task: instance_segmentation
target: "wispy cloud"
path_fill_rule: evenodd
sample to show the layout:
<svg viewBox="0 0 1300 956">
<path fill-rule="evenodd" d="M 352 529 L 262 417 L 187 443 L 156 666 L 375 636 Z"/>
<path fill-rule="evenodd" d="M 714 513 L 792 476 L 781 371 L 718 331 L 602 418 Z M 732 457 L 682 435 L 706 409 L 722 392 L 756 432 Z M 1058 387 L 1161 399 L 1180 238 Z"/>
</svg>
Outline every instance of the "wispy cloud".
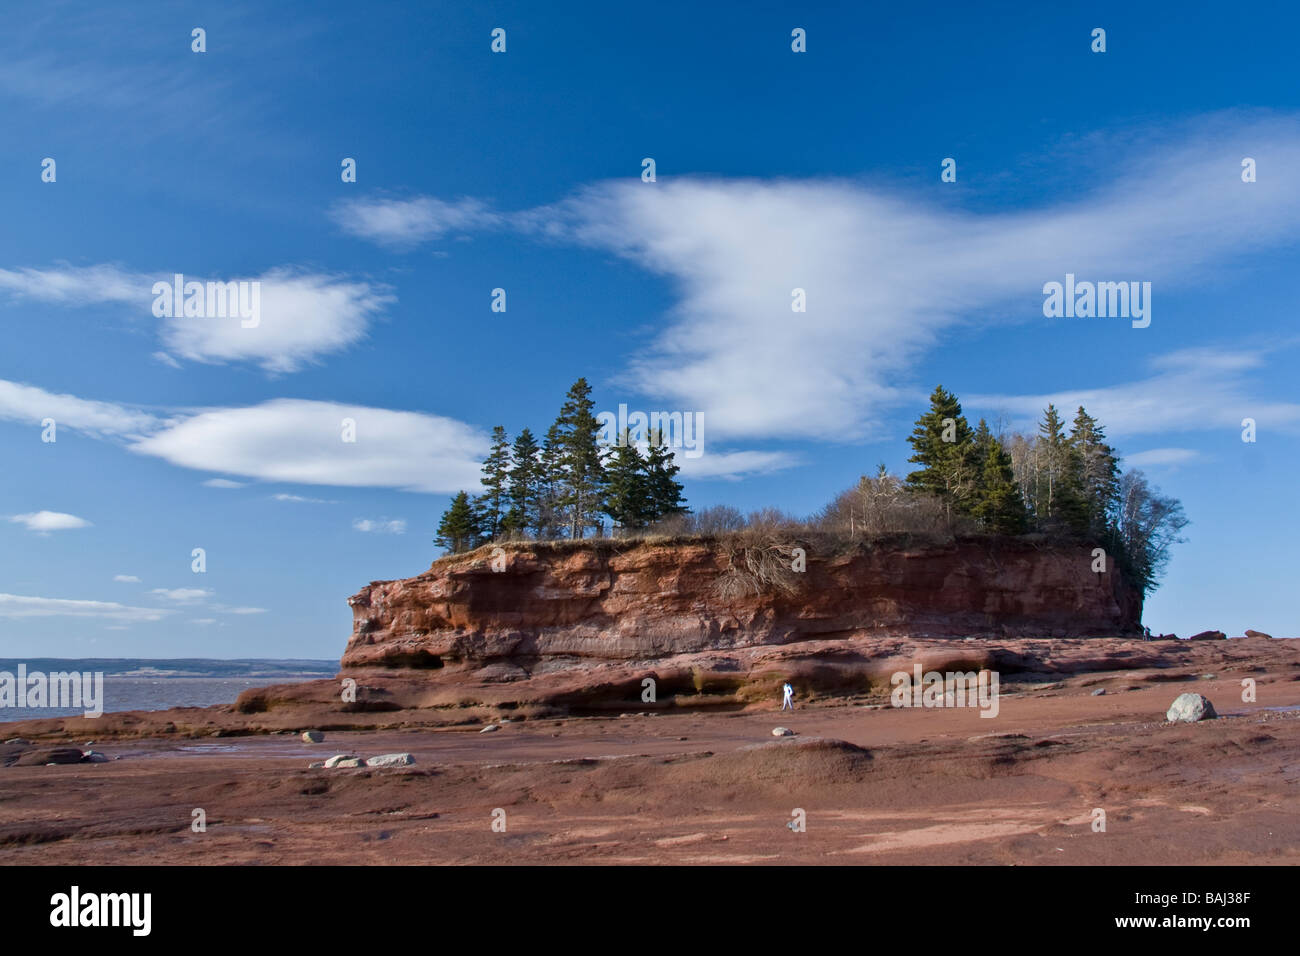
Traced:
<svg viewBox="0 0 1300 956">
<path fill-rule="evenodd" d="M 666 324 L 628 366 L 621 381 L 667 406 L 702 410 L 715 438 L 806 438 L 840 441 L 872 435 L 890 409 L 909 397 L 915 363 L 955 325 L 981 321 L 1042 320 L 1043 284 L 1073 273 L 1082 278 L 1152 281 L 1158 324 L 1161 282 L 1203 282 L 1208 262 L 1220 266 L 1258 249 L 1300 237 L 1300 177 L 1277 175 L 1244 185 L 1238 176 L 1244 149 L 1274 170 L 1300 168 L 1300 122 L 1293 115 L 1251 120 L 1228 115 L 1211 117 L 1145 147 L 1126 148 L 1109 183 L 1039 208 L 986 215 L 953 210 L 888 189 L 840 180 L 772 181 L 686 178 L 649 184 L 626 180 L 592 185 L 551 206 L 498 215 L 486 224 L 613 252 L 671 281 L 679 298 Z M 807 312 L 793 313 L 792 290 L 805 290 Z M 349 204 L 349 215 L 361 221 L 366 203 Z M 374 205 L 376 220 L 391 209 Z"/>
<path fill-rule="evenodd" d="M 14 523 L 22 524 L 27 530 L 44 534 L 54 531 L 76 529 L 90 527 L 92 522 L 72 514 L 43 510 L 38 512 L 10 516 L 9 520 Z"/>
<path fill-rule="evenodd" d="M 188 410 L 159 417 L 108 403 L 86 401 L 0 380 L 0 420 L 37 423 L 52 409 L 62 409 L 62 423 L 100 437 L 115 436 L 135 453 L 159 458 L 177 466 L 253 480 L 329 486 L 393 488 L 417 492 L 440 493 L 478 489 L 481 461 L 490 446 L 486 434 L 473 426 L 439 415 L 317 401 L 279 399 L 248 407 Z M 242 488 L 247 482 L 219 476 L 203 483 L 214 488 Z"/>
<path fill-rule="evenodd" d="M 342 200 L 331 208 L 330 217 L 345 233 L 387 246 L 406 247 L 459 231 L 465 232 L 503 224 L 504 218 L 476 199 L 463 199 L 449 202 L 425 196 L 405 199 L 378 198 Z"/>
<path fill-rule="evenodd" d="M 362 532 L 370 533 L 405 534 L 408 523 L 403 519 L 381 519 L 375 520 L 358 518 L 353 521 L 352 525 L 353 529 Z"/>
<path fill-rule="evenodd" d="M 239 314 L 226 317 L 171 317 L 169 313 L 157 319 L 159 336 L 166 350 L 158 355 L 175 366 L 177 358 L 210 364 L 251 363 L 273 373 L 292 372 L 357 343 L 365 336 L 368 326 L 395 298 L 387 287 L 342 276 L 281 267 L 254 276 L 213 278 L 187 274 L 181 268 L 150 273 L 131 273 L 111 264 L 86 267 L 0 269 L 0 290 L 18 298 L 67 307 L 96 303 L 119 303 L 132 318 L 153 317 L 155 282 L 171 283 L 178 272 L 188 281 L 257 282 L 260 289 L 260 315 L 255 327 L 245 327 Z"/>
<path fill-rule="evenodd" d="M 1195 348 L 1171 352 L 1152 360 L 1153 374 L 1142 380 L 1111 386 L 1029 395 L 970 395 L 963 398 L 967 407 L 1008 413 L 1019 418 L 1021 426 L 1028 427 L 1049 403 L 1070 412 L 1081 405 L 1105 424 L 1109 437 L 1222 429 L 1240 429 L 1243 418 L 1254 418 L 1258 424 L 1285 428 L 1300 425 L 1300 404 L 1264 400 L 1251 395 L 1252 372 L 1264 365 L 1268 354 L 1263 351 Z"/>
<path fill-rule="evenodd" d="M 113 602 L 52 598 L 0 593 L 0 617 L 17 618 L 62 616 L 85 618 L 98 618 L 130 622 L 146 622 L 159 621 L 174 612 L 170 609 L 130 607 Z"/>
<path fill-rule="evenodd" d="M 141 583 L 141 579 L 136 575 L 119 574 L 114 576 L 113 581 L 121 583 Z"/>
<path fill-rule="evenodd" d="M 1200 453 L 1193 449 L 1179 448 L 1158 448 L 1124 456 L 1124 464 L 1134 467 L 1174 467 L 1194 461 L 1201 457 Z"/>
<path fill-rule="evenodd" d="M 215 593 L 211 589 L 193 588 L 176 588 L 172 589 L 162 588 L 155 588 L 149 592 L 165 600 L 181 604 L 191 604 L 205 601 Z"/>
</svg>

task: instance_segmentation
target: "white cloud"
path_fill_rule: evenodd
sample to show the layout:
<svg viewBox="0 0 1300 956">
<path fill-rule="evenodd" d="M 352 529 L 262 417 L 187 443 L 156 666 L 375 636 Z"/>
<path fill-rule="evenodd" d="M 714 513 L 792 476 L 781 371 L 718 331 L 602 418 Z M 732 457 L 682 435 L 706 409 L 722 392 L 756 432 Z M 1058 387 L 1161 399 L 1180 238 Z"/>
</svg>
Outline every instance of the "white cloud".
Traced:
<svg viewBox="0 0 1300 956">
<path fill-rule="evenodd" d="M 1260 425 L 1283 428 L 1300 424 L 1300 404 L 1264 401 L 1249 395 L 1250 372 L 1264 363 L 1265 353 L 1243 350 L 1194 348 L 1167 353 L 1150 361 L 1156 372 L 1147 378 L 1119 385 L 1030 395 L 972 395 L 964 397 L 964 406 L 1008 413 L 1019 418 L 1018 427 L 1029 428 L 1051 402 L 1069 419 L 1080 404 L 1103 423 L 1109 437 L 1219 429 L 1240 429 L 1242 418 L 1251 417 Z"/>
<path fill-rule="evenodd" d="M 17 618 L 59 616 L 94 618 L 133 622 L 150 622 L 160 620 L 173 612 L 169 609 L 129 607 L 113 602 L 50 598 L 0 593 L 0 617 Z"/>
<path fill-rule="evenodd" d="M 119 574 L 114 576 L 113 580 L 116 582 L 125 583 L 141 583 L 141 579 L 137 576 L 133 575 Z"/>
<path fill-rule="evenodd" d="M 272 496 L 274 500 L 285 502 L 298 503 L 321 504 L 333 504 L 337 503 L 336 501 L 284 493 L 279 493 Z"/>
<path fill-rule="evenodd" d="M 502 217 L 490 211 L 481 202 L 471 199 L 448 202 L 429 197 L 416 197 L 409 199 L 356 199 L 339 201 L 330 211 L 331 218 L 346 232 L 354 236 L 390 246 L 408 246 L 439 237 L 453 231 L 484 228 L 500 224 Z"/>
<path fill-rule="evenodd" d="M 486 434 L 473 426 L 438 415 L 318 401 L 279 399 L 248 407 L 187 410 L 163 417 L 134 412 L 126 407 L 103 402 L 93 402 L 0 380 L 0 419 L 32 421 L 33 412 L 63 402 L 67 423 L 98 437 L 118 437 L 134 452 L 164 459 L 174 465 L 257 480 L 346 487 L 380 487 L 432 493 L 479 489 L 480 462 L 490 446 Z M 216 476 L 203 481 L 204 486 L 227 489 L 245 487 L 247 482 Z M 356 442 L 343 442 L 343 419 L 354 421 Z M 301 497 L 289 495 L 278 498 L 288 501 Z"/>
<path fill-rule="evenodd" d="M 244 607 L 246 606 L 237 607 L 217 606 L 216 609 L 224 613 L 239 615 L 247 615 L 267 613 L 267 609 L 256 607 Z"/>
<path fill-rule="evenodd" d="M 164 318 L 161 335 L 174 356 L 207 363 L 248 361 L 272 372 L 291 372 L 330 353 L 341 351 L 363 338 L 369 322 L 394 300 L 389 293 L 368 283 L 347 280 L 333 276 L 298 273 L 278 268 L 252 280 L 261 283 L 259 325 L 244 329 L 241 318 Z"/>
<path fill-rule="evenodd" d="M 1188 463 L 1201 457 L 1197 450 L 1182 448 L 1158 448 L 1134 454 L 1124 455 L 1124 463 L 1130 467 L 1176 466 Z"/>
<path fill-rule="evenodd" d="M 369 324 L 395 299 L 387 288 L 362 281 L 280 267 L 256 276 L 219 278 L 182 273 L 186 281 L 247 281 L 260 283 L 260 314 L 256 327 L 244 328 L 241 316 L 160 318 L 159 334 L 168 351 L 154 355 L 173 366 L 178 358 L 213 364 L 244 361 L 274 372 L 291 372 L 349 346 L 363 338 Z M 0 270 L 0 289 L 20 298 L 72 307 L 92 303 L 116 303 L 125 306 L 131 316 L 153 316 L 154 296 L 152 289 L 156 282 L 172 283 L 176 272 L 130 273 L 110 265 Z"/>
<path fill-rule="evenodd" d="M 137 453 L 158 457 L 180 466 L 256 479 L 298 484 L 393 488 L 434 493 L 478 489 L 481 461 L 490 444 L 483 433 L 460 422 L 434 415 L 315 401 L 280 399 L 249 407 L 205 410 L 128 446 Z M 343 442 L 342 420 L 355 421 L 356 442 Z"/>
<path fill-rule="evenodd" d="M 378 533 L 404 534 L 408 523 L 403 519 L 380 519 L 376 520 L 366 519 L 355 519 L 352 524 L 353 529 L 361 532 Z"/>
<path fill-rule="evenodd" d="M 203 601 L 210 597 L 214 593 L 211 589 L 195 588 L 177 588 L 173 589 L 155 588 L 149 592 L 169 601 L 184 604 L 190 604 Z"/>
<path fill-rule="evenodd" d="M 716 452 L 706 450 L 699 458 L 687 458 L 680 450 L 676 450 L 674 463 L 680 466 L 682 478 L 737 480 L 746 474 L 761 474 L 792 467 L 798 463 L 798 457 L 790 453 L 750 451 Z"/>
<path fill-rule="evenodd" d="M 1109 184 L 1036 208 L 1003 213 L 972 213 L 852 181 L 772 181 L 681 178 L 648 185 L 633 179 L 594 185 L 555 205 L 502 216 L 505 224 L 541 238 L 578 243 L 613 252 L 671 280 L 679 298 L 665 326 L 631 362 L 623 382 L 667 407 L 703 411 L 713 439 L 804 438 L 840 441 L 869 437 L 892 407 L 911 397 L 909 377 L 918 359 L 959 323 L 1020 320 L 1048 322 L 1042 315 L 1043 285 L 1072 273 L 1082 279 L 1152 281 L 1155 324 L 1163 323 L 1161 289 L 1209 281 L 1225 263 L 1300 236 L 1300 177 L 1278 176 L 1247 185 L 1239 177 L 1242 155 L 1266 156 L 1274 169 L 1300 168 L 1300 122 L 1291 115 L 1252 121 L 1217 115 L 1188 126 L 1150 147 L 1126 143 Z M 807 312 L 790 311 L 794 288 L 806 290 Z"/>
<path fill-rule="evenodd" d="M 0 380 L 0 419 L 29 424 L 36 429 L 45 418 L 54 418 L 56 441 L 59 428 L 69 428 L 97 437 L 113 436 L 130 437 L 141 435 L 157 427 L 161 421 L 156 415 L 119 404 L 84 400 L 68 394 L 57 394 L 36 387 L 8 381 Z"/>
<path fill-rule="evenodd" d="M 45 533 L 61 530 L 77 529 L 91 526 L 91 522 L 71 514 L 43 510 L 38 512 L 11 516 L 9 520 L 14 523 L 22 524 L 30 531 Z"/>
</svg>

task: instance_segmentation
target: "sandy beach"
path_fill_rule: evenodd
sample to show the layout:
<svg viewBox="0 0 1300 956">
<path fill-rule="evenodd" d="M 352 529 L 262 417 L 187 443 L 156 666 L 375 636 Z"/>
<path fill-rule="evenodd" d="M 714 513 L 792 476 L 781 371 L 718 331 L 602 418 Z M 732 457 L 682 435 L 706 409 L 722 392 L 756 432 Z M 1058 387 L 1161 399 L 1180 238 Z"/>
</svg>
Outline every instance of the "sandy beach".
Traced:
<svg viewBox="0 0 1300 956">
<path fill-rule="evenodd" d="M 831 699 L 782 713 L 773 707 L 511 720 L 484 734 L 482 721 L 463 726 L 331 731 L 316 745 L 287 733 L 213 737 L 163 735 L 96 740 L 109 763 L 19 767 L 19 754 L 68 741 L 42 740 L 0 746 L 0 861 L 6 864 L 399 864 L 516 863 L 699 864 L 1279 864 L 1300 862 L 1300 678 L 1292 641 L 1256 641 L 1247 655 L 1238 641 L 1220 668 L 1206 667 L 1210 646 L 1181 668 L 1086 673 L 1054 682 L 1004 681 L 997 718 L 982 718 L 976 708 L 894 709 L 885 697 Z M 415 764 L 400 768 L 308 769 L 333 754 L 376 755 L 397 752 L 413 754 Z M 1165 710 L 1183 691 L 1205 694 L 1221 718 L 1192 724 L 1165 723 Z M 1241 703 L 1243 676 L 1257 681 L 1257 702 Z M 196 808 L 206 817 L 206 832 L 191 829 Z M 797 736 L 773 738 L 776 726 L 789 727 Z M 802 809 L 805 830 L 790 828 Z"/>
</svg>

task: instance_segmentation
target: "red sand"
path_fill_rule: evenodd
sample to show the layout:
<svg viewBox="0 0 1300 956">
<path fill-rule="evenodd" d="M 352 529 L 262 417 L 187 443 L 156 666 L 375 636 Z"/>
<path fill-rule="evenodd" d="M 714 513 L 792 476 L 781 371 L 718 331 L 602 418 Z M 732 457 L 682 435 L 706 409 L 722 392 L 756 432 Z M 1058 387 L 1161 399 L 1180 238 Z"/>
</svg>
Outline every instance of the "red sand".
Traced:
<svg viewBox="0 0 1300 956">
<path fill-rule="evenodd" d="M 316 746 L 282 735 L 187 739 L 100 740 L 94 748 L 120 760 L 96 765 L 4 767 L 0 772 L 0 862 L 10 864 L 578 863 L 1271 864 L 1300 862 L 1300 670 L 1291 654 L 1264 648 L 1252 660 L 1225 659 L 1216 679 L 1203 679 L 1205 660 L 1181 671 L 1093 673 L 1037 688 L 1003 682 L 1000 715 L 982 719 L 977 709 L 895 709 L 842 700 L 799 709 L 526 720 L 483 735 L 475 727 L 332 732 Z M 367 756 L 409 750 L 418 762 L 408 769 L 308 770 L 308 762 L 346 751 Z M 1178 693 L 1205 693 L 1224 718 L 1192 725 L 1165 725 L 1164 712 Z M 1242 676 L 1258 680 L 1258 703 L 1240 703 Z M 787 828 L 795 808 L 806 810 L 806 833 Z M 193 809 L 206 812 L 207 832 L 191 832 Z M 793 728 L 798 736 L 776 741 L 770 731 L 777 724 Z M 1105 810 L 1106 832 L 1093 832 L 1094 808 Z M 492 830 L 496 809 L 504 810 L 506 832 Z M 0 746 L 6 760 L 29 747 Z"/>
</svg>

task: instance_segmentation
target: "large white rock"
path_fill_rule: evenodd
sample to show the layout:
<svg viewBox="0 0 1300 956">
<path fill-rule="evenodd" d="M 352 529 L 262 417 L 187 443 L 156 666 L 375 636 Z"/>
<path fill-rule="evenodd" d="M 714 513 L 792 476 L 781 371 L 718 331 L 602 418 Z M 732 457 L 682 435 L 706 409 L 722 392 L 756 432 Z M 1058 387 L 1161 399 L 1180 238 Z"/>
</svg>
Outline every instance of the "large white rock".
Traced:
<svg viewBox="0 0 1300 956">
<path fill-rule="evenodd" d="M 348 760 L 357 760 L 356 755 L 348 754 L 337 754 L 324 761 L 323 766 L 326 768 L 332 768 L 337 766 L 342 762 Z"/>
<path fill-rule="evenodd" d="M 1214 719 L 1218 716 L 1209 700 L 1202 695 L 1194 693 L 1183 693 L 1176 698 L 1166 714 L 1166 719 L 1171 722 L 1194 722 L 1207 719 Z"/>
<path fill-rule="evenodd" d="M 790 729 L 785 727 L 775 727 L 772 731 L 772 735 L 777 737 L 794 736 L 794 732 Z"/>
<path fill-rule="evenodd" d="M 380 767 L 405 766 L 414 764 L 415 760 L 412 754 L 408 753 L 392 753 L 369 758 L 365 761 L 366 767 Z"/>
</svg>

